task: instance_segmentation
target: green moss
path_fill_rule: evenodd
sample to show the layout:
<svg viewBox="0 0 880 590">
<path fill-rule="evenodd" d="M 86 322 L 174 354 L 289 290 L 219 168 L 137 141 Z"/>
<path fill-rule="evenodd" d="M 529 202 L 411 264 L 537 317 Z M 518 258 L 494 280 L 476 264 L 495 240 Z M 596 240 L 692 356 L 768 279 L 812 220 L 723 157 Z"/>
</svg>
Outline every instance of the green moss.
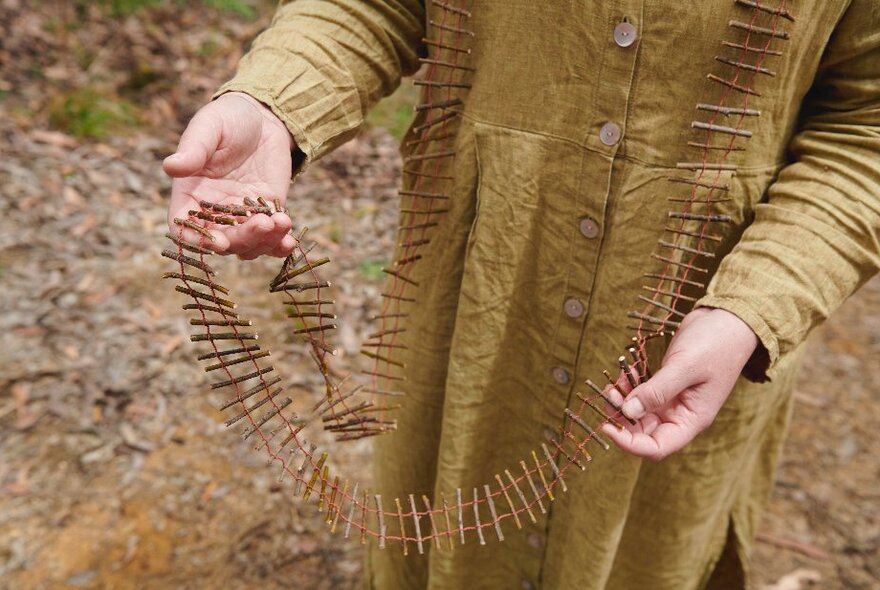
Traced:
<svg viewBox="0 0 880 590">
<path fill-rule="evenodd" d="M 386 267 L 388 263 L 385 261 L 376 261 L 366 260 L 359 265 L 358 270 L 365 278 L 373 280 L 380 280 L 384 275 L 382 269 Z"/>
<path fill-rule="evenodd" d="M 168 0 L 98 0 L 98 3 L 106 8 L 111 16 L 118 17 L 124 17 L 135 13 L 145 8 L 165 3 Z M 252 21 L 258 15 L 252 1 L 246 0 L 200 0 L 205 7 L 220 11 L 237 14 Z M 174 0 L 177 5 L 184 5 L 187 0 Z"/>
<path fill-rule="evenodd" d="M 219 43 L 214 39 L 209 39 L 202 42 L 198 49 L 198 55 L 204 57 L 209 57 L 215 54 L 220 48 Z"/>
<path fill-rule="evenodd" d="M 113 17 L 123 17 L 134 13 L 146 7 L 158 4 L 161 0 L 98 0 L 98 3 L 106 8 Z"/>
<path fill-rule="evenodd" d="M 414 113 L 413 109 L 418 93 L 414 86 L 408 81 L 404 81 L 395 93 L 379 102 L 369 114 L 366 121 L 367 125 L 371 127 L 386 128 L 399 142 L 403 137 L 412 121 Z"/>
<path fill-rule="evenodd" d="M 102 138 L 138 123 L 137 110 L 131 103 L 114 95 L 90 87 L 86 87 L 57 95 L 49 101 L 48 108 L 49 123 L 52 127 L 66 132 L 77 137 Z"/>
<path fill-rule="evenodd" d="M 88 69 L 94 61 L 97 55 L 93 48 L 76 45 L 71 49 L 76 59 L 78 64 L 82 70 L 88 70 Z"/>
<path fill-rule="evenodd" d="M 257 15 L 256 9 L 248 2 L 244 0 L 202 0 L 205 6 L 224 12 L 234 13 L 251 20 L 255 19 Z"/>
<path fill-rule="evenodd" d="M 337 221 L 332 221 L 329 225 L 327 232 L 328 237 L 335 243 L 339 244 L 342 240 L 343 236 L 342 224 Z"/>
</svg>

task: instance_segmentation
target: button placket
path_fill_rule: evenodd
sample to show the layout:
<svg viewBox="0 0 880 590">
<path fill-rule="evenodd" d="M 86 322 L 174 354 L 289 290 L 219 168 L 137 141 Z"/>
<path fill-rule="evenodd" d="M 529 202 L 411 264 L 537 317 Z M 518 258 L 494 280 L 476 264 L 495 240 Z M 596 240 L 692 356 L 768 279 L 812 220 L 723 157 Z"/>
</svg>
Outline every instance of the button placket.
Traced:
<svg viewBox="0 0 880 590">
<path fill-rule="evenodd" d="M 605 16 L 610 26 L 606 35 L 614 39 L 597 68 L 610 83 L 601 85 L 593 103 L 594 107 L 584 138 L 585 151 L 581 173 L 581 183 L 577 201 L 572 211 L 572 224 L 577 225 L 565 292 L 561 294 L 559 303 L 563 317 L 558 329 L 558 343 L 554 350 L 554 364 L 572 368 L 567 403 L 571 405 L 577 385 L 583 380 L 580 374 L 583 358 L 590 349 L 590 338 L 595 319 L 590 312 L 595 288 L 593 280 L 600 267 L 603 236 L 607 231 L 606 212 L 615 191 L 615 172 L 619 166 L 616 156 L 622 148 L 627 130 L 627 120 L 640 32 L 637 26 L 643 14 L 643 2 L 634 0 L 616 5 L 614 9 L 634 18 L 621 18 L 621 13 Z M 551 515 L 547 520 L 546 533 L 542 540 L 546 551 L 570 534 L 572 523 Z M 577 300 L 583 307 L 583 313 L 576 318 L 571 315 L 576 310 L 572 300 Z M 542 567 L 542 584 L 546 582 Z"/>
</svg>

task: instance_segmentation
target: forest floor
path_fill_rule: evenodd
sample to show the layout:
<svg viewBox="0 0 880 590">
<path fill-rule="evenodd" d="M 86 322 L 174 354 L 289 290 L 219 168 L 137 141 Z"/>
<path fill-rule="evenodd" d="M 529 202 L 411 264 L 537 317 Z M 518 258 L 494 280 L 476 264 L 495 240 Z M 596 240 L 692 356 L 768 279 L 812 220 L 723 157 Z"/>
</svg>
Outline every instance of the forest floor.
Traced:
<svg viewBox="0 0 880 590">
<path fill-rule="evenodd" d="M 272 1 L 253 6 L 237 0 L 191 2 L 185 7 L 169 2 L 91 2 L 0 0 L 0 338 L 0 588 L 273 588 L 342 589 L 359 587 L 361 545 L 330 536 L 319 514 L 295 501 L 257 453 L 224 428 L 194 357 L 179 296 L 157 278 L 169 267 L 158 254 L 165 244 L 165 204 L 171 186 L 159 167 L 188 119 L 231 71 L 246 43 L 267 23 Z M 880 409 L 880 280 L 873 280 L 810 338 L 805 365 L 797 385 L 793 424 L 754 557 L 754 589 L 876 588 L 880 573 Z M 364 336 L 381 287 L 381 269 L 392 251 L 399 170 L 396 140 L 409 117 L 410 90 L 381 106 L 370 129 L 304 174 L 292 191 L 288 205 L 336 264 L 337 306 L 343 328 L 337 336 L 344 366 Z M 265 340 L 286 346 L 293 341 L 260 288 L 277 266 L 272 259 L 245 264 L 229 260 L 220 265 L 226 283 L 241 295 Z M 338 452 L 334 460 L 351 473 L 364 475 L 371 443 L 361 441 Z M 302 358 L 286 354 L 274 363 L 281 373 L 298 375 L 303 388 L 315 383 Z"/>
</svg>

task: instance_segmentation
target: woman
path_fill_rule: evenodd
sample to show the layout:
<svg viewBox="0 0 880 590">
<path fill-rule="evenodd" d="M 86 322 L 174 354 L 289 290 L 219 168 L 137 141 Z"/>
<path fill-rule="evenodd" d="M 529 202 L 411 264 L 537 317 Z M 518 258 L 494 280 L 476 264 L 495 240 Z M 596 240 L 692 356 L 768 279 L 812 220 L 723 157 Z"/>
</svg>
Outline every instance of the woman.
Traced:
<svg viewBox="0 0 880 590">
<path fill-rule="evenodd" d="M 478 547 L 476 536 L 456 551 L 429 551 L 423 557 L 369 547 L 367 585 L 374 588 L 744 588 L 748 557 L 790 414 L 792 381 L 804 337 L 880 267 L 880 10 L 869 0 L 781 2 L 773 5 L 745 0 L 698 2 L 504 2 L 301 0 L 283 6 L 215 99 L 194 117 L 164 169 L 175 178 L 169 220 L 191 208 L 193 197 L 221 201 L 248 195 L 286 195 L 290 177 L 356 134 L 369 108 L 423 62 L 426 71 L 419 114 L 406 140 L 400 260 L 411 260 L 412 228 L 422 225 L 420 261 L 406 276 L 418 305 L 405 306 L 407 331 L 399 334 L 407 394 L 397 433 L 377 441 L 378 486 L 389 494 L 439 495 L 481 484 L 518 463 L 557 424 L 585 380 L 601 373 L 620 353 L 636 298 L 651 290 L 647 309 L 656 309 L 660 292 L 693 309 L 680 323 L 669 314 L 660 326 L 678 328 L 658 370 L 627 397 L 623 411 L 636 425 L 605 430 L 620 450 L 597 454 L 585 473 L 569 480 L 569 492 L 504 542 Z M 290 219 L 279 213 L 230 228 L 213 228 L 215 250 L 248 259 L 291 252 Z M 702 199 L 717 221 L 693 243 L 673 242 L 679 253 L 716 237 L 716 248 L 691 265 L 668 254 L 670 200 L 682 195 Z M 677 283 L 668 273 L 684 264 L 691 274 Z"/>
</svg>

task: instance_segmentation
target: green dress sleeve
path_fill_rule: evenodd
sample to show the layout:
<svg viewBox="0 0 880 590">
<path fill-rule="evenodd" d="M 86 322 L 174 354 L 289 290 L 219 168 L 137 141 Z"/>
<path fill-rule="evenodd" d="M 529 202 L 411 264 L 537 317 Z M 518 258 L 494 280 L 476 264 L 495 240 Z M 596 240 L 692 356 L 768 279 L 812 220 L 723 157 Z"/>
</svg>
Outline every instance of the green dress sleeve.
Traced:
<svg viewBox="0 0 880 590">
<path fill-rule="evenodd" d="M 799 345 L 809 333 L 880 268 L 880 12 L 868 0 L 852 2 L 827 46 L 816 78 L 802 108 L 799 127 L 789 146 L 792 159 L 768 190 L 766 201 L 755 206 L 755 220 L 732 251 L 722 262 L 699 306 L 722 308 L 738 315 L 754 330 L 764 347 L 750 362 L 753 380 L 771 378 L 779 359 Z"/>
<path fill-rule="evenodd" d="M 231 91 L 245 92 L 264 103 L 285 123 L 305 158 L 300 172 L 309 161 L 320 157 L 353 137 L 361 125 L 369 108 L 399 85 L 401 76 L 413 73 L 418 68 L 418 52 L 424 32 L 424 5 L 417 0 L 298 0 L 279 7 L 269 28 L 259 35 L 240 62 L 235 76 L 218 90 L 215 96 Z"/>
</svg>

